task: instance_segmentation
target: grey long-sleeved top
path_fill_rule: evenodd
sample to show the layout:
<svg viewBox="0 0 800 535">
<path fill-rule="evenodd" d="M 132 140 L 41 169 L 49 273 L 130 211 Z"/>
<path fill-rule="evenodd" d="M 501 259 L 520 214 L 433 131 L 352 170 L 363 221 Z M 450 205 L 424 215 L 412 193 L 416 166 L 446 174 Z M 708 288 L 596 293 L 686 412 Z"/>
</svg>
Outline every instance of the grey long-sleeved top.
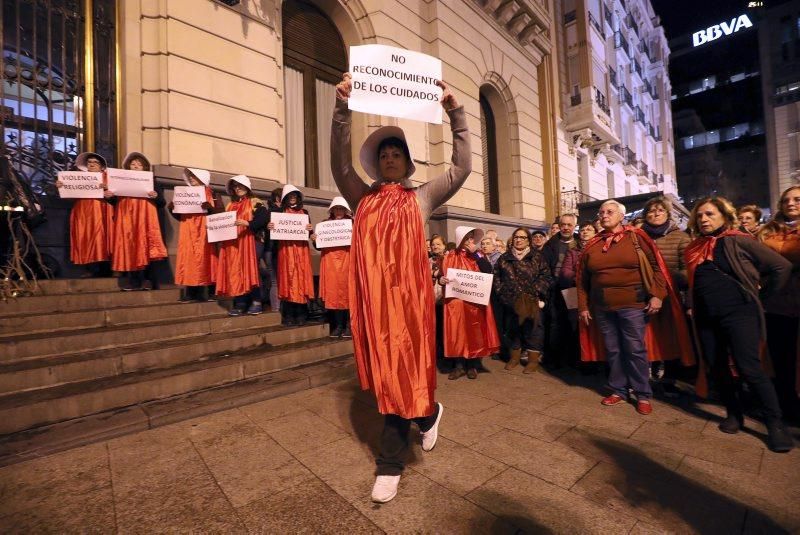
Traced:
<svg viewBox="0 0 800 535">
<path fill-rule="evenodd" d="M 471 172 L 471 153 L 469 135 L 463 106 L 447 111 L 453 136 L 452 165 L 445 173 L 417 187 L 413 186 L 408 178 L 400 182 L 407 188 L 415 190 L 420 208 L 423 224 L 427 221 L 434 210 L 449 200 L 463 184 Z M 332 121 L 331 150 L 331 165 L 333 177 L 341 193 L 355 212 L 360 201 L 366 194 L 380 187 L 383 181 L 378 179 L 369 187 L 352 167 L 351 134 L 351 114 L 346 101 L 337 98 Z"/>
</svg>

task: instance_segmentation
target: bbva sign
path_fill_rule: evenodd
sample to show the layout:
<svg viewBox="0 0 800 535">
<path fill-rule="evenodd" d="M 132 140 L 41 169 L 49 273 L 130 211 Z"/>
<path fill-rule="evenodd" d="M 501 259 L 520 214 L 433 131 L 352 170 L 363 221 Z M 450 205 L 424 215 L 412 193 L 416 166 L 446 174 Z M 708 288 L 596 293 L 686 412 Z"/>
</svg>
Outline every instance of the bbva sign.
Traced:
<svg viewBox="0 0 800 535">
<path fill-rule="evenodd" d="M 692 34 L 693 46 L 696 47 L 705 43 L 713 41 L 723 36 L 728 36 L 738 31 L 743 28 L 749 28 L 754 25 L 746 14 L 743 14 L 738 17 L 731 19 L 730 23 L 724 22 L 712 26 L 704 30 L 701 30 Z"/>
</svg>

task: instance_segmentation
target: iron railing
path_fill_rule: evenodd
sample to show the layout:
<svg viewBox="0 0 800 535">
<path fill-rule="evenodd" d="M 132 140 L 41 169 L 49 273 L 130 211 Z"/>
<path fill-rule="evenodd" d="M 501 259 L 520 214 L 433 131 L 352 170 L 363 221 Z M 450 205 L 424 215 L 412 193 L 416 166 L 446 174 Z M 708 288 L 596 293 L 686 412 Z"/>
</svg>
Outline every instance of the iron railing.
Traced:
<svg viewBox="0 0 800 535">
<path fill-rule="evenodd" d="M 608 105 L 606 96 L 597 88 L 595 86 L 595 101 L 601 109 L 608 115 L 610 115 L 610 109 Z"/>
<path fill-rule="evenodd" d="M 112 0 L 3 0 L 0 27 L 0 40 L 3 44 L 3 83 L 0 87 L 0 100 L 2 104 L 0 154 L 9 156 L 12 165 L 37 193 L 52 193 L 56 171 L 70 169 L 79 151 L 93 150 L 106 158 L 110 164 L 116 160 L 117 144 L 116 103 L 116 2 Z M 93 43 L 91 52 L 86 54 L 86 41 Z M 92 22 L 87 40 L 86 19 Z M 91 92 L 93 97 L 87 106 L 87 96 Z"/>
</svg>

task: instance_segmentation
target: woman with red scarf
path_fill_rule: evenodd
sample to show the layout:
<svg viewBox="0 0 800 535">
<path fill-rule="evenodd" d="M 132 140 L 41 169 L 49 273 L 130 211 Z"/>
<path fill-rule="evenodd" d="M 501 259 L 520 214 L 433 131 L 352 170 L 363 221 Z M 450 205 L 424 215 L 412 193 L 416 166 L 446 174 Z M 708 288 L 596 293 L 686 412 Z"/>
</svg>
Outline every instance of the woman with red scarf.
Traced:
<svg viewBox="0 0 800 535">
<path fill-rule="evenodd" d="M 81 277 L 89 277 L 100 274 L 104 270 L 101 263 L 110 261 L 113 248 L 113 230 L 114 206 L 109 202 L 113 195 L 106 187 L 105 171 L 107 167 L 106 161 L 101 155 L 91 152 L 85 152 L 78 155 L 75 161 L 75 167 L 81 171 L 94 172 L 103 172 L 104 199 L 75 199 L 70 214 L 70 259 L 73 264 L 86 266 L 86 271 Z M 60 187 L 61 183 L 56 180 L 56 186 Z"/>
<path fill-rule="evenodd" d="M 234 297 L 233 307 L 229 312 L 229 316 L 253 315 L 262 314 L 262 309 L 255 234 L 265 228 L 268 217 L 268 212 L 262 201 L 253 194 L 249 177 L 242 175 L 237 175 L 228 180 L 227 189 L 232 201 L 226 206 L 226 211 L 236 212 L 237 239 L 221 242 L 216 274 L 216 292 L 219 297 Z"/>
<path fill-rule="evenodd" d="M 625 206 L 614 200 L 607 200 L 600 206 L 599 215 L 603 231 L 588 242 L 580 257 L 576 278 L 582 357 L 584 361 L 608 360 L 609 370 L 608 386 L 613 392 L 600 402 L 607 407 L 627 401 L 629 389 L 636 395 L 636 411 L 646 416 L 652 412 L 652 389 L 649 381 L 650 361 L 680 359 L 688 366 L 695 362 L 681 303 L 663 258 L 656 245 L 643 230 L 623 225 Z"/>
<path fill-rule="evenodd" d="M 685 253 L 689 282 L 688 302 L 697 333 L 704 365 L 710 366 L 719 383 L 720 393 L 728 415 L 718 428 L 725 433 L 735 433 L 744 427 L 744 416 L 736 378 L 741 377 L 762 402 L 768 434 L 768 446 L 774 452 L 787 452 L 793 448 L 792 438 L 782 423 L 782 415 L 775 390 L 762 365 L 761 356 L 766 336 L 762 299 L 779 292 L 788 281 L 792 265 L 780 255 L 739 230 L 736 211 L 729 201 L 720 197 L 706 197 L 697 202 L 690 215 L 689 228 L 697 237 L 687 248 Z M 703 395 L 705 388 L 705 369 L 701 363 L 698 390 Z"/>
<path fill-rule="evenodd" d="M 379 128 L 368 137 L 360 151 L 361 166 L 375 182 L 370 187 L 356 174 L 351 161 L 350 111 L 346 105 L 352 88 L 351 76 L 347 73 L 337 87 L 337 96 L 332 123 L 331 162 L 333 176 L 341 192 L 355 212 L 351 254 L 350 304 L 355 356 L 361 387 L 375 392 L 379 411 L 386 416 L 381 439 L 376 481 L 372 493 L 373 502 L 387 502 L 395 497 L 404 465 L 403 454 L 407 448 L 409 427 L 413 420 L 421 430 L 423 451 L 430 451 L 435 445 L 443 409 L 434 399 L 436 381 L 434 296 L 425 242 L 424 225 L 434 210 L 452 196 L 466 180 L 471 170 L 471 153 L 465 112 L 443 82 L 437 82 L 443 91 L 441 102 L 449 117 L 453 138 L 452 167 L 442 175 L 415 188 L 410 179 L 416 169 L 401 128 L 389 126 Z"/>
<path fill-rule="evenodd" d="M 315 298 L 315 294 L 308 239 L 301 240 L 278 240 L 278 260 L 277 264 L 278 296 L 281 301 L 282 315 L 282 322 L 284 326 L 299 325 L 305 325 L 308 314 L 308 300 Z M 281 199 L 281 208 L 280 212 L 288 214 L 303 214 L 308 215 L 308 211 L 303 208 L 303 197 L 299 189 L 292 185 L 288 184 L 283 187 Z M 310 223 L 304 228 L 308 231 L 312 231 L 313 227 Z M 268 227 L 271 231 L 274 227 L 274 223 L 270 222 Z"/>
<path fill-rule="evenodd" d="M 126 291 L 141 289 L 149 290 L 153 288 L 153 277 L 149 270 L 150 262 L 167 258 L 167 251 L 162 237 L 157 207 L 165 205 L 155 191 L 149 191 L 148 198 L 126 197 L 115 198 L 114 235 L 116 236 L 112 254 L 112 271 L 128 274 L 127 283 L 121 288 Z M 131 152 L 123 160 L 123 169 L 138 171 L 151 171 L 150 161 L 140 152 Z"/>
<path fill-rule="evenodd" d="M 444 342 L 445 357 L 455 361 L 453 368 L 449 375 L 449 380 L 455 380 L 466 374 L 469 379 L 477 379 L 480 358 L 494 354 L 499 350 L 500 342 L 495 323 L 494 315 L 490 306 L 480 305 L 452 297 L 445 299 L 444 310 Z M 469 271 L 480 272 L 475 256 L 477 246 L 483 235 L 483 230 L 459 225 L 456 229 L 456 250 L 448 253 L 444 256 L 439 284 L 445 286 L 450 283 L 446 275 L 450 268 Z"/>
<path fill-rule="evenodd" d="M 352 338 L 349 313 L 349 278 L 350 246 L 324 247 L 321 254 L 319 282 L 320 286 L 319 295 L 323 301 L 329 317 L 331 338 Z M 352 214 L 349 206 L 344 198 L 336 196 L 329 206 L 329 221 L 352 220 Z M 311 234 L 311 241 L 316 242 L 317 234 Z"/>
</svg>

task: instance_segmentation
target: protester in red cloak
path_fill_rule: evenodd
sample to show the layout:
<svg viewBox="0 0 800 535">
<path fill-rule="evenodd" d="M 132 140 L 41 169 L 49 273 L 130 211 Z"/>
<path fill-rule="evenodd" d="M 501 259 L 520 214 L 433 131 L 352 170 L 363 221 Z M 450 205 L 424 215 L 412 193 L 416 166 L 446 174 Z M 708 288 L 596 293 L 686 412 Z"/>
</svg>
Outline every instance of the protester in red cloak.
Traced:
<svg viewBox="0 0 800 535">
<path fill-rule="evenodd" d="M 126 291 L 142 289 L 148 290 L 154 287 L 154 275 L 148 271 L 151 262 L 167 258 L 167 250 L 162 237 L 157 207 L 165 205 L 155 191 L 149 191 L 148 198 L 128 197 L 115 197 L 114 233 L 116 237 L 112 254 L 112 271 L 127 275 L 127 280 L 121 287 Z M 140 152 L 131 152 L 125 158 L 122 165 L 123 169 L 138 171 L 151 171 L 150 161 Z"/>
<path fill-rule="evenodd" d="M 466 374 L 471 379 L 476 379 L 480 365 L 480 358 L 490 356 L 499 350 L 500 344 L 492 308 L 451 297 L 445 299 L 444 310 L 444 339 L 445 357 L 455 361 L 448 379 L 455 380 Z M 446 287 L 451 281 L 446 277 L 449 268 L 480 272 L 475 256 L 476 247 L 483 235 L 483 231 L 472 227 L 461 226 L 456 229 L 456 238 L 457 248 L 444 256 L 439 284 Z"/>
<path fill-rule="evenodd" d="M 680 300 L 662 256 L 653 242 L 643 230 L 623 225 L 624 207 L 616 201 L 610 200 L 601 205 L 600 216 L 604 231 L 588 242 L 581 254 L 576 277 L 582 357 L 583 361 L 605 360 L 609 343 L 614 350 L 614 358 L 631 359 L 631 365 L 623 367 L 622 360 L 610 360 L 609 386 L 615 392 L 603 399 L 603 405 L 614 405 L 626 400 L 629 383 L 637 395 L 637 410 L 644 415 L 652 411 L 648 361 L 680 359 L 685 365 L 693 365 L 694 357 L 690 339 Z M 653 273 L 652 287 L 647 294 L 642 276 L 643 261 L 647 261 Z M 590 320 L 599 315 L 605 320 L 609 314 L 617 316 L 616 320 L 605 322 L 606 334 L 601 336 L 603 326 Z M 612 269 L 605 265 L 605 254 L 619 255 L 619 267 Z M 626 280 L 632 274 L 637 284 L 621 287 L 615 279 L 620 273 Z M 626 331 L 628 318 L 636 327 Z M 644 254 L 644 259 L 638 254 L 639 248 Z M 624 343 L 619 337 L 625 337 Z"/>
<path fill-rule="evenodd" d="M 320 284 L 319 295 L 323 302 L 329 317 L 331 338 L 352 338 L 349 313 L 349 280 L 350 246 L 326 247 L 322 249 L 320 264 L 320 273 L 319 278 Z M 352 220 L 351 210 L 345 199 L 337 196 L 332 201 L 329 207 L 329 221 L 348 219 Z M 316 245 L 317 235 L 312 233 L 311 239 Z"/>
<path fill-rule="evenodd" d="M 308 314 L 308 300 L 315 298 L 315 294 L 308 239 L 298 240 L 278 240 L 278 272 L 277 276 L 278 284 L 278 295 L 281 301 L 282 313 L 282 324 L 287 325 L 305 325 Z M 292 185 L 288 184 L 283 187 L 280 212 L 288 214 L 303 214 L 308 215 L 308 211 L 303 208 L 303 197 L 299 189 Z M 305 227 L 306 232 L 314 229 L 310 222 Z M 270 230 L 274 229 L 274 223 L 270 222 L 268 226 Z"/>
<path fill-rule="evenodd" d="M 697 237 L 685 250 L 689 284 L 688 300 L 702 355 L 698 392 L 703 395 L 706 366 L 711 367 L 728 414 L 718 428 L 725 433 L 735 433 L 744 427 L 744 411 L 740 397 L 738 377 L 742 378 L 761 403 L 768 433 L 768 446 L 774 452 L 787 452 L 793 448 L 793 440 L 783 424 L 781 410 L 775 389 L 765 370 L 765 350 L 766 331 L 762 300 L 782 290 L 790 278 L 791 263 L 774 251 L 741 231 L 736 230 L 738 223 L 735 210 L 729 201 L 720 197 L 707 197 L 698 201 L 691 213 L 689 227 Z"/>
<path fill-rule="evenodd" d="M 173 202 L 168 203 L 167 208 L 172 217 L 179 221 L 178 244 L 174 279 L 176 284 L 185 286 L 180 302 L 198 301 L 203 302 L 212 298 L 214 293 L 212 288 L 216 275 L 218 257 L 216 244 L 209 243 L 207 238 L 206 215 L 225 211 L 221 201 L 210 188 L 211 175 L 207 170 L 194 168 L 185 168 L 183 172 L 184 180 L 187 186 L 204 186 L 205 201 L 201 205 L 205 213 L 189 214 L 175 214 Z"/>
<path fill-rule="evenodd" d="M 78 155 L 75 162 L 75 167 L 81 171 L 96 172 L 103 172 L 103 187 L 105 191 L 103 199 L 75 199 L 70 214 L 70 258 L 73 264 L 86 266 L 86 271 L 81 277 L 89 277 L 99 274 L 103 269 L 100 263 L 110 261 L 113 248 L 113 229 L 114 207 L 108 202 L 114 195 L 107 190 L 105 171 L 107 167 L 106 160 L 97 153 L 85 152 Z M 56 186 L 60 188 L 61 182 L 56 180 Z"/>
<path fill-rule="evenodd" d="M 448 200 L 464 183 L 471 170 L 471 154 L 465 113 L 443 82 L 437 82 L 443 91 L 442 104 L 448 114 L 453 135 L 453 165 L 445 174 L 415 188 L 409 178 L 415 170 L 403 131 L 396 127 L 383 127 L 371 134 L 360 150 L 361 166 L 376 183 L 368 187 L 351 167 L 350 114 L 346 104 L 353 86 L 348 73 L 337 87 L 337 97 L 332 124 L 331 165 L 334 178 L 342 194 L 356 211 L 351 249 L 351 273 L 350 300 L 354 347 L 361 387 L 375 392 L 379 411 L 386 416 L 377 463 L 378 473 L 372 495 L 374 502 L 387 502 L 395 496 L 404 463 L 402 457 L 407 448 L 409 427 L 412 420 L 418 424 L 422 433 L 422 450 L 429 451 L 436 444 L 443 407 L 434 401 L 435 383 L 435 325 L 434 298 L 425 243 L 424 224 L 434 209 Z"/>
<path fill-rule="evenodd" d="M 234 297 L 233 306 L 229 312 L 230 316 L 240 316 L 244 314 L 256 315 L 262 313 L 255 233 L 264 228 L 268 217 L 268 213 L 262 201 L 253 194 L 249 177 L 237 174 L 228 181 L 227 190 L 232 199 L 225 210 L 236 212 L 237 239 L 220 242 L 219 257 L 216 274 L 216 291 L 218 296 Z"/>
</svg>

